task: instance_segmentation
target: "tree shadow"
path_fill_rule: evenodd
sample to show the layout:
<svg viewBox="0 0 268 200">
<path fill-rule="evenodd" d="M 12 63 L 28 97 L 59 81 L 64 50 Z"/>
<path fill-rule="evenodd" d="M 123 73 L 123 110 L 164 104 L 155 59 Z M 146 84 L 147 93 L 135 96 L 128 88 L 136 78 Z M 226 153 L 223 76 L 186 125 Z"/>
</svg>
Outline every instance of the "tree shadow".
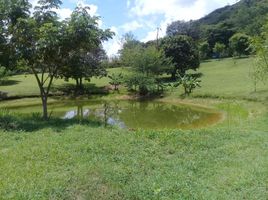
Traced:
<svg viewBox="0 0 268 200">
<path fill-rule="evenodd" d="M 4 92 L 0 91 L 0 100 L 6 99 L 8 97 L 8 93 L 6 92 Z"/>
<path fill-rule="evenodd" d="M 105 87 L 98 87 L 94 84 L 90 83 L 84 84 L 82 88 L 78 88 L 75 84 L 71 84 L 67 83 L 69 84 L 64 84 L 60 86 L 54 86 L 53 88 L 53 92 L 60 93 L 64 95 L 72 96 L 87 95 L 107 95 L 109 94 L 109 90 Z"/>
<path fill-rule="evenodd" d="M 243 55 L 241 56 L 240 57 L 238 56 L 232 58 L 236 60 L 241 60 L 249 58 L 251 56 Z"/>
<path fill-rule="evenodd" d="M 1 86 L 10 86 L 19 84 L 21 81 L 13 80 L 2 80 L 1 82 Z"/>
<path fill-rule="evenodd" d="M 213 61 L 211 59 L 207 59 L 205 60 L 201 60 L 201 63 L 209 63 Z"/>
<path fill-rule="evenodd" d="M 67 128 L 73 125 L 77 124 L 84 125 L 92 127 L 99 127 L 103 124 L 99 121 L 95 121 L 87 119 L 69 119 L 51 118 L 48 120 L 43 120 L 41 116 L 38 114 L 27 115 L 19 114 L 10 114 L 6 111 L 2 111 L 0 114 L 0 129 L 7 131 L 19 131 L 32 132 L 40 130 L 47 128 L 51 128 L 53 131 L 60 132 L 64 131 Z"/>
</svg>

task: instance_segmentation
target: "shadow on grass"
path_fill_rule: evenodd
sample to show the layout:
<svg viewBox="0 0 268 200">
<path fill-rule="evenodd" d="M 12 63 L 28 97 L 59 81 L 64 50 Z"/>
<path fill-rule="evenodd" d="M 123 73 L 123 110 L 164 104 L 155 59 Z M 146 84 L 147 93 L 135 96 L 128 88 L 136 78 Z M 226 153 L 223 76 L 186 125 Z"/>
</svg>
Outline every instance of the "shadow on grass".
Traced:
<svg viewBox="0 0 268 200">
<path fill-rule="evenodd" d="M 7 94 L 9 93 L 0 91 L 0 100 L 5 99 L 7 98 Z"/>
<path fill-rule="evenodd" d="M 42 119 L 42 117 L 38 114 L 27 115 L 10 113 L 7 111 L 0 111 L 0 129 L 7 131 L 19 131 L 32 132 L 40 130 L 47 128 L 51 128 L 53 130 L 57 132 L 61 132 L 63 131 L 70 126 L 77 124 L 90 126 L 91 127 L 99 127 L 103 124 L 102 123 L 98 121 L 92 121 L 88 119 L 69 119 L 51 118 L 47 121 Z"/>
<path fill-rule="evenodd" d="M 85 84 L 84 84 L 82 88 L 78 88 L 75 84 L 66 84 L 56 87 L 53 88 L 53 92 L 60 93 L 64 95 L 74 96 L 85 95 L 107 95 L 109 94 L 109 90 L 105 87 L 97 87 L 95 84 L 89 83 Z"/>
<path fill-rule="evenodd" d="M 19 84 L 21 81 L 13 80 L 2 80 L 1 82 L 1 86 L 11 86 Z"/>
</svg>

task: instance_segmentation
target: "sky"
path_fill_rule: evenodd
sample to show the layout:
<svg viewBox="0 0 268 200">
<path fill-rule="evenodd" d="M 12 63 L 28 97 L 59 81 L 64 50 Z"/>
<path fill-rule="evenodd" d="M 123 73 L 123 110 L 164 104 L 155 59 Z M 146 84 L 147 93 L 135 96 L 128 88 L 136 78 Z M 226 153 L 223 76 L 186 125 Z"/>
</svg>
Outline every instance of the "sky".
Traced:
<svg viewBox="0 0 268 200">
<path fill-rule="evenodd" d="M 61 19 L 68 18 L 71 14 L 73 9 L 79 4 L 85 6 L 90 6 L 90 15 L 100 16 L 99 26 L 103 29 L 109 28 L 116 34 L 114 38 L 104 43 L 104 47 L 108 55 L 111 56 L 117 55 L 118 50 L 121 48 L 120 39 L 126 33 L 131 32 L 139 40 L 145 42 L 156 39 L 157 35 L 157 27 L 161 28 L 158 35 L 161 37 L 165 36 L 166 28 L 171 22 L 178 20 L 186 20 L 184 21 L 198 19 L 218 8 L 238 2 L 238 0 L 62 0 L 63 4 L 57 12 Z M 38 0 L 29 0 L 35 6 Z"/>
</svg>

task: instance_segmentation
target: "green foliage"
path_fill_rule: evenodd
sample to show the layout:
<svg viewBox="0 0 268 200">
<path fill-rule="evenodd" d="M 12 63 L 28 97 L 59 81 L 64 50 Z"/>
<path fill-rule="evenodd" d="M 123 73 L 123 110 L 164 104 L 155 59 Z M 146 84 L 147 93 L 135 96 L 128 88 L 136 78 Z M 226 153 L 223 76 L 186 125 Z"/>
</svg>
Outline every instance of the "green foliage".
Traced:
<svg viewBox="0 0 268 200">
<path fill-rule="evenodd" d="M 0 85 L 5 79 L 6 81 L 7 75 L 7 71 L 5 67 L 0 66 Z"/>
<path fill-rule="evenodd" d="M 233 52 L 233 56 L 237 56 L 241 57 L 243 55 L 249 55 L 251 52 L 250 46 L 250 42 L 251 38 L 248 35 L 240 33 L 238 33 L 234 35 L 230 38 L 230 48 L 231 48 Z"/>
<path fill-rule="evenodd" d="M 219 59 L 223 57 L 224 53 L 225 53 L 226 47 L 224 44 L 220 43 L 216 43 L 213 49 L 213 51 Z"/>
<path fill-rule="evenodd" d="M 253 40 L 253 47 L 256 53 L 255 63 L 254 64 L 253 69 L 251 73 L 251 76 L 253 80 L 256 92 L 257 85 L 259 82 L 263 82 L 265 84 L 268 80 L 268 36 L 268 22 L 266 26 L 264 26 L 264 31 L 260 37 L 255 37 Z"/>
<path fill-rule="evenodd" d="M 178 34 L 187 35 L 193 37 L 194 39 L 199 38 L 199 41 L 208 41 L 211 51 L 216 43 L 221 43 L 225 45 L 229 49 L 229 39 L 236 33 L 245 33 L 246 35 L 253 36 L 259 35 L 263 31 L 261 31 L 263 24 L 265 24 L 266 17 L 265 17 L 268 13 L 268 5 L 267 0 L 240 0 L 236 4 L 224 7 L 216 10 L 202 18 L 197 20 L 187 22 L 181 21 L 177 21 L 173 22 L 168 26 L 167 31 L 167 35 L 173 36 Z M 213 52 L 209 52 L 211 57 Z"/>
<path fill-rule="evenodd" d="M 185 35 L 190 37 L 194 39 L 194 40 L 198 40 L 200 36 L 200 32 L 199 25 L 193 21 L 187 21 L 189 22 L 181 21 L 177 21 L 173 22 L 169 25 L 168 26 L 166 32 L 168 36 Z"/>
<path fill-rule="evenodd" d="M 138 45 L 131 48 L 123 49 L 123 53 L 121 56 L 121 58 L 126 65 L 130 67 L 134 71 L 131 75 L 126 78 L 126 84 L 129 90 L 139 91 L 140 94 L 154 93 L 157 89 L 159 91 L 163 89 L 162 85 L 158 79 L 162 74 L 167 73 L 173 68 L 173 64 L 171 63 L 171 59 L 165 57 L 163 50 L 159 50 L 154 46 L 143 47 Z"/>
<path fill-rule="evenodd" d="M 173 79 L 177 73 L 184 75 L 187 70 L 192 69 L 196 70 L 199 66 L 200 65 L 198 48 L 191 38 L 186 36 L 182 36 L 178 35 L 180 36 L 169 37 L 165 37 L 161 42 L 161 46 L 164 52 L 166 57 L 171 59 L 174 65 L 174 68 L 168 72 L 172 75 Z"/>
<path fill-rule="evenodd" d="M 115 91 L 117 91 L 120 89 L 118 88 L 124 81 L 124 77 L 122 73 L 116 74 L 112 73 L 111 75 L 108 75 L 108 77 L 110 80 L 109 84 L 113 86 Z"/>
<path fill-rule="evenodd" d="M 181 85 L 184 89 L 184 94 L 185 96 L 189 96 L 192 93 L 194 89 L 199 88 L 201 87 L 200 82 L 201 84 L 201 80 L 199 79 L 201 76 L 201 74 L 189 74 L 189 73 L 182 76 L 179 75 L 177 82 L 172 86 L 177 87 Z"/>
<path fill-rule="evenodd" d="M 216 43 L 224 44 L 226 47 L 226 49 L 229 48 L 229 41 L 231 37 L 235 34 L 235 29 L 232 27 L 227 23 L 221 23 L 217 25 L 210 27 L 205 27 L 204 30 L 205 32 L 204 37 L 208 39 L 207 40 L 212 51 L 214 47 L 215 47 Z"/>
<path fill-rule="evenodd" d="M 200 58 L 204 60 L 209 58 L 211 51 L 211 50 L 209 46 L 208 42 L 204 42 L 199 45 Z"/>
<path fill-rule="evenodd" d="M 208 32 L 204 33 L 205 29 L 210 29 L 216 26 L 220 26 L 220 24 L 227 24 L 229 28 L 234 29 L 235 32 L 241 32 L 245 33 L 250 36 L 257 35 L 261 33 L 261 28 L 265 22 L 265 18 L 264 16 L 268 14 L 268 4 L 266 0 L 242 0 L 231 6 L 226 6 L 222 8 L 218 9 L 214 11 L 208 15 L 196 21 L 200 26 L 202 38 L 206 38 Z M 216 41 L 219 42 L 224 42 L 222 41 Z"/>
<path fill-rule="evenodd" d="M 77 86 L 78 88 L 82 88 L 82 80 L 85 79 L 89 81 L 93 77 L 101 77 L 106 75 L 106 71 L 103 64 L 102 66 L 102 61 L 106 59 L 106 54 L 102 47 L 102 42 L 107 40 L 113 36 L 113 33 L 109 29 L 105 30 L 100 29 L 98 25 L 99 17 L 92 17 L 88 11 L 89 8 L 83 7 L 77 7 L 72 14 L 70 19 L 65 20 L 66 31 L 63 36 L 65 44 L 64 49 L 65 56 L 64 61 L 64 66 L 60 72 L 61 76 L 68 80 L 71 78 L 76 80 Z"/>
<path fill-rule="evenodd" d="M 129 91 L 139 92 L 140 95 L 146 95 L 152 93 L 154 93 L 155 84 L 155 80 L 153 77 L 149 77 L 144 74 L 136 72 L 131 74 L 130 75 L 125 77 L 125 81 L 126 87 L 127 87 Z"/>
<path fill-rule="evenodd" d="M 26 14 L 30 12 L 28 4 L 28 1 L 20 1 L 14 0 L 11 4 L 15 9 L 19 2 L 25 5 L 22 9 L 18 9 L 18 15 L 14 23 L 13 16 L 7 15 L 1 20 L 1 24 L 6 23 L 4 27 L 8 27 L 7 37 L 10 42 L 7 47 L 12 50 L 17 62 L 35 76 L 39 88 L 43 106 L 43 114 L 44 118 L 48 118 L 47 107 L 47 101 L 54 79 L 64 75 L 66 79 L 75 78 L 81 86 L 83 77 L 88 80 L 94 76 L 101 76 L 106 75 L 106 70 L 101 66 L 101 61 L 105 56 L 101 43 L 112 37 L 113 33 L 109 30 L 103 30 L 98 27 L 98 17 L 91 17 L 87 10 L 90 8 L 77 7 L 72 14 L 71 18 L 64 21 L 59 20 L 55 9 L 58 9 L 63 2 L 60 0 L 39 0 L 38 4 L 35 8 L 32 16 Z M 1 1 L 0 9 L 8 8 L 9 4 L 5 5 Z"/>
<path fill-rule="evenodd" d="M 1 0 L 0 3 L 0 57 L 0 65 L 4 66 L 9 70 L 14 70 L 16 66 L 17 52 L 13 43 L 11 35 L 14 30 L 15 27 L 19 20 L 19 19 L 23 19 L 28 18 L 30 14 L 30 10 L 29 10 L 31 6 L 29 2 L 25 0 Z"/>
</svg>

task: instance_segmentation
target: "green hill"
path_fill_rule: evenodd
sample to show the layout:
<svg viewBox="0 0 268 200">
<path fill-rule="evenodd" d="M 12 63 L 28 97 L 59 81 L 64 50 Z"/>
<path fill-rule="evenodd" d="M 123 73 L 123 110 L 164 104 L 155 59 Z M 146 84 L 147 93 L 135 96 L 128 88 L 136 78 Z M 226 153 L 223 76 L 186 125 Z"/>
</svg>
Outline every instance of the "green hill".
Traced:
<svg viewBox="0 0 268 200">
<path fill-rule="evenodd" d="M 226 26 L 231 29 L 237 32 L 243 32 L 252 35 L 259 34 L 264 23 L 267 18 L 265 17 L 268 13 L 268 0 L 242 0 L 237 3 L 233 5 L 224 7 L 216 10 L 204 17 L 196 21 L 200 26 L 200 29 L 204 28 L 206 29 L 219 26 Z"/>
<path fill-rule="evenodd" d="M 170 24 L 167 28 L 167 35 L 173 36 L 174 35 L 187 35 L 191 37 L 196 40 L 207 41 L 209 42 L 211 48 L 213 48 L 216 42 L 220 42 L 228 46 L 230 37 L 235 33 L 239 32 L 247 34 L 251 36 L 258 35 L 262 32 L 262 28 L 268 18 L 266 17 L 268 14 L 268 0 L 242 0 L 233 5 L 229 5 L 214 11 L 201 19 L 187 22 L 183 21 L 175 21 Z"/>
</svg>

